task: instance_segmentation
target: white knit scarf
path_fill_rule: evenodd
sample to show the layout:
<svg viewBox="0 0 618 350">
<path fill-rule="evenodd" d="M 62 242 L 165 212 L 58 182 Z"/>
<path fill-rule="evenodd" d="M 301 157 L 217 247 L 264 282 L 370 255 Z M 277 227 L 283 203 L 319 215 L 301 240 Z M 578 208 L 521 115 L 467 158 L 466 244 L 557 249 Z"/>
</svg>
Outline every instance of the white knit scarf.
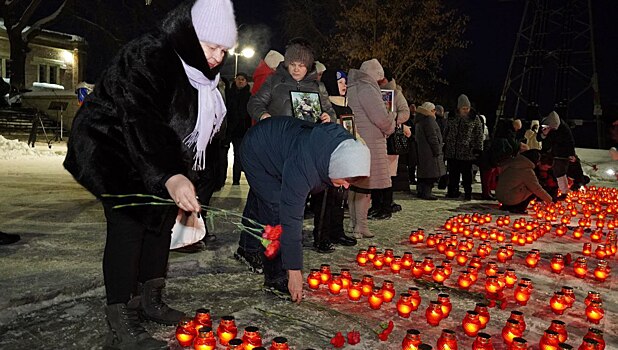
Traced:
<svg viewBox="0 0 618 350">
<path fill-rule="evenodd" d="M 195 150 L 193 170 L 202 170 L 205 168 L 206 148 L 215 134 L 220 128 L 227 111 L 224 101 L 218 88 L 218 84 L 220 77 L 218 73 L 213 81 L 204 76 L 202 72 L 197 69 L 186 64 L 181 58 L 182 63 L 186 74 L 192 86 L 198 90 L 198 112 L 197 121 L 194 129 L 183 141 L 190 149 Z"/>
</svg>

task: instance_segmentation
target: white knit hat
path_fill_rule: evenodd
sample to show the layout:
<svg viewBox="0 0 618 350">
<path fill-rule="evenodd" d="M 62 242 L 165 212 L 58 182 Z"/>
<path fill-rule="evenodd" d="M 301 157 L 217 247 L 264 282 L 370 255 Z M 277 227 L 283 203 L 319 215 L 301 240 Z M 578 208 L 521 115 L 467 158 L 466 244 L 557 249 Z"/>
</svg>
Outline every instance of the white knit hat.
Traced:
<svg viewBox="0 0 618 350">
<path fill-rule="evenodd" d="M 264 59 L 264 61 L 268 66 L 268 67 L 272 69 L 276 69 L 279 64 L 284 60 L 284 56 L 280 53 L 274 50 L 270 50 L 267 54 Z"/>
<path fill-rule="evenodd" d="M 324 72 L 326 70 L 326 66 L 322 63 L 318 61 L 315 61 L 316 71 L 319 73 Z"/>
<path fill-rule="evenodd" d="M 232 48 L 236 45 L 237 39 L 237 30 L 234 13 L 233 6 L 230 0 L 197 0 L 194 4 L 191 10 L 191 17 L 193 25 L 199 41 L 211 43 L 223 46 L 228 48 Z"/>
<path fill-rule="evenodd" d="M 432 110 L 436 109 L 436 107 L 433 103 L 429 102 L 425 102 L 419 107 L 431 112 Z"/>
<path fill-rule="evenodd" d="M 374 59 L 369 60 L 362 63 L 359 70 L 367 74 L 373 78 L 376 82 L 381 80 L 384 79 L 384 71 L 382 66 L 378 60 L 374 58 Z"/>
<path fill-rule="evenodd" d="M 340 143 L 338 147 L 331 153 L 329 165 L 329 178 L 334 179 L 340 179 L 361 176 L 370 176 L 370 171 L 371 157 L 369 149 L 363 142 L 359 140 L 347 139 Z"/>
<path fill-rule="evenodd" d="M 543 125 L 547 125 L 552 128 L 557 130 L 560 125 L 560 118 L 558 114 L 554 111 L 551 111 L 547 117 L 543 119 L 542 123 Z"/>
</svg>

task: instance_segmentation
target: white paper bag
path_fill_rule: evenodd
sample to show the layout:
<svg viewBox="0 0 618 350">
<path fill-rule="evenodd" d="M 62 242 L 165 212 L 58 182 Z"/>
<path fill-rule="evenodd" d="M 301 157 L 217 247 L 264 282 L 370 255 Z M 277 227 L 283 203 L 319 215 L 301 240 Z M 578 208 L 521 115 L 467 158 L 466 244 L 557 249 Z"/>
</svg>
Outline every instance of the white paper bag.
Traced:
<svg viewBox="0 0 618 350">
<path fill-rule="evenodd" d="M 187 217 L 182 211 L 178 217 L 177 216 L 176 222 L 172 229 L 172 234 L 170 246 L 170 249 L 175 249 L 190 245 L 195 243 L 202 239 L 206 234 L 206 228 L 202 217 L 198 218 L 195 213 Z"/>
</svg>

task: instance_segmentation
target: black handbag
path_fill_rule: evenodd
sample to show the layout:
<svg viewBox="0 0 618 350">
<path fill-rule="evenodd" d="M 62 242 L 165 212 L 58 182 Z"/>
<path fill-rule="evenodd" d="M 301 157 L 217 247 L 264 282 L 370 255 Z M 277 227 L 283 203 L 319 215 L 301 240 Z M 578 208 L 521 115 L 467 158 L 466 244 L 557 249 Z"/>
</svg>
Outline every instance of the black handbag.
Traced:
<svg viewBox="0 0 618 350">
<path fill-rule="evenodd" d="M 400 155 L 408 153 L 408 144 L 409 140 L 405 135 L 403 129 L 403 125 L 396 124 L 394 132 L 387 139 L 387 155 Z"/>
</svg>

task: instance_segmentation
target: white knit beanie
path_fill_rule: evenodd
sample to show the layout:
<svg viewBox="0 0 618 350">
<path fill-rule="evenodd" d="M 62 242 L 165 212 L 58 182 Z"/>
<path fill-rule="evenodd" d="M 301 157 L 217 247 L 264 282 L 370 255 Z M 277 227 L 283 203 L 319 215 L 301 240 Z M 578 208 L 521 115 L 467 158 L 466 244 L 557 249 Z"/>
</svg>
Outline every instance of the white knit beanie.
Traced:
<svg viewBox="0 0 618 350">
<path fill-rule="evenodd" d="M 371 157 L 369 149 L 363 142 L 359 140 L 347 139 L 340 143 L 338 147 L 331 153 L 329 165 L 329 178 L 334 179 L 340 179 L 361 176 L 370 176 L 370 171 Z"/>
<path fill-rule="evenodd" d="M 362 63 L 359 70 L 367 74 L 373 78 L 376 82 L 381 80 L 384 79 L 384 71 L 382 66 L 378 60 L 374 58 L 374 59 L 369 60 Z"/>
<path fill-rule="evenodd" d="M 233 6 L 230 0 L 197 0 L 194 4 L 191 10 L 191 16 L 193 25 L 198 38 L 200 42 L 206 42 L 223 46 L 227 48 L 232 48 L 236 45 L 237 39 L 237 30 L 234 13 Z"/>
<path fill-rule="evenodd" d="M 317 73 L 320 73 L 325 71 L 326 70 L 326 66 L 322 63 L 318 61 L 315 61 L 315 64 Z"/>
<path fill-rule="evenodd" d="M 264 60 L 268 67 L 272 69 L 276 69 L 279 64 L 284 60 L 284 56 L 280 53 L 274 50 L 270 50 L 265 57 Z"/>
</svg>

